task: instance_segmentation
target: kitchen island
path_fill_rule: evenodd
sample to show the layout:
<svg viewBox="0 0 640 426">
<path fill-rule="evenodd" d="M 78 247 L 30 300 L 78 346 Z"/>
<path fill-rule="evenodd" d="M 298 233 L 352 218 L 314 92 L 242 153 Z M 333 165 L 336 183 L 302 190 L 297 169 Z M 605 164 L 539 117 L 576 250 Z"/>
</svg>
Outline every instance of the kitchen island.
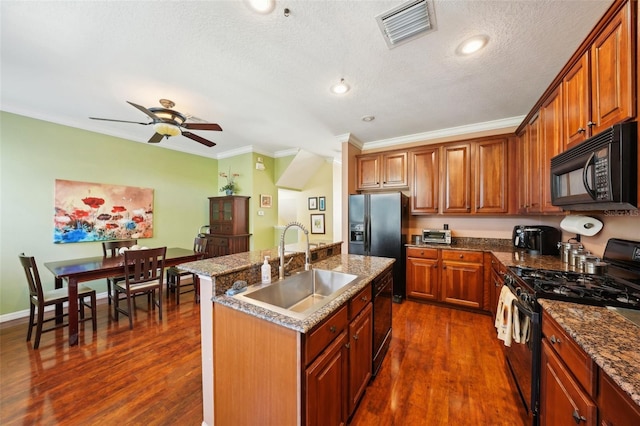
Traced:
<svg viewBox="0 0 640 426">
<path fill-rule="evenodd" d="M 236 280 L 244 279 L 249 285 L 259 283 L 260 269 L 264 256 L 271 256 L 272 276 L 276 284 L 278 259 L 277 249 L 257 251 L 181 264 L 180 269 L 198 274 L 200 281 L 201 301 L 201 326 L 204 424 L 208 425 L 228 423 L 233 415 L 233 424 L 250 424 L 258 419 L 265 424 L 303 424 L 311 409 L 307 405 L 303 393 L 307 391 L 310 372 L 312 357 L 320 360 L 328 354 L 337 354 L 335 361 L 344 366 L 347 359 L 343 349 L 349 329 L 360 317 L 351 319 L 352 312 L 370 315 L 370 303 L 361 305 L 358 312 L 352 308 L 353 300 L 370 300 L 371 282 L 392 266 L 394 259 L 340 254 L 340 242 L 311 248 L 312 268 L 358 275 L 357 279 L 352 286 L 318 310 L 305 317 L 289 316 L 277 311 L 243 301 L 239 298 L 224 295 Z M 324 334 L 323 326 L 333 321 L 327 328 L 338 337 L 328 343 L 329 347 L 318 355 L 308 342 Z M 294 270 L 300 269 L 304 262 L 304 253 L 291 253 L 284 256 Z M 338 351 L 330 352 L 334 345 Z"/>
</svg>

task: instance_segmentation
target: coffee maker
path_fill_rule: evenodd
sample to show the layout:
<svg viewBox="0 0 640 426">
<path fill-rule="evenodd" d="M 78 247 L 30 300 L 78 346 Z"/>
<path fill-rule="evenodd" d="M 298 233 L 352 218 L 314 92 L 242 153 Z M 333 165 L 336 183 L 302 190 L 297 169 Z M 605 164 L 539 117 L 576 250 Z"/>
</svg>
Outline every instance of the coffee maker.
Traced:
<svg viewBox="0 0 640 426">
<path fill-rule="evenodd" d="M 562 237 L 560 230 L 551 226 L 539 225 L 516 225 L 513 230 L 512 239 L 514 245 L 517 249 L 526 250 L 529 254 L 552 255 L 559 255 L 558 243 Z"/>
</svg>

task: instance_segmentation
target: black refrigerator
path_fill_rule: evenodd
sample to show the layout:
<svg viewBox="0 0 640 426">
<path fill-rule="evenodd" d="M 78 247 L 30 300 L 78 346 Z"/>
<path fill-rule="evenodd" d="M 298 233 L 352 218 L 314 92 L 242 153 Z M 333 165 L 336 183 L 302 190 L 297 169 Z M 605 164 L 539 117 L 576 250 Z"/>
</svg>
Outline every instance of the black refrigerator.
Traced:
<svg viewBox="0 0 640 426">
<path fill-rule="evenodd" d="M 405 246 L 407 242 L 407 237 L 409 210 L 409 198 L 400 192 L 389 192 L 387 193 L 374 193 L 350 195 L 348 208 L 349 218 L 349 241 L 348 250 L 350 254 L 356 254 L 395 258 L 393 270 L 393 302 L 401 303 L 406 297 L 405 268 Z"/>
</svg>

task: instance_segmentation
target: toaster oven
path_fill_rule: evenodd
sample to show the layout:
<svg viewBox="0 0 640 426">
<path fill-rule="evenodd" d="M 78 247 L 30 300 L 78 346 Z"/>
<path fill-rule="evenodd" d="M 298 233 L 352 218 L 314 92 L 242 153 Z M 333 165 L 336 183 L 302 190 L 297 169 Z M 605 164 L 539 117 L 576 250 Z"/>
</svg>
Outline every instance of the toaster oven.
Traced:
<svg viewBox="0 0 640 426">
<path fill-rule="evenodd" d="M 422 229 L 422 242 L 430 244 L 436 243 L 437 244 L 451 244 L 451 230 L 440 230 Z"/>
</svg>

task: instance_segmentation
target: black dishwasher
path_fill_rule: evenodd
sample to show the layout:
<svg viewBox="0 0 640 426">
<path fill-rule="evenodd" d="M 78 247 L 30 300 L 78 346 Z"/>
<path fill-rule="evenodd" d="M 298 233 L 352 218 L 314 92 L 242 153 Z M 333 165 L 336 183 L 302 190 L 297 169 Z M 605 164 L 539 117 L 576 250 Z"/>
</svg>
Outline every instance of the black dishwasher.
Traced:
<svg viewBox="0 0 640 426">
<path fill-rule="evenodd" d="M 393 278 L 392 269 L 388 269 L 372 282 L 373 306 L 373 376 L 377 375 L 379 369 L 390 344 L 391 339 L 392 319 L 392 308 Z"/>
</svg>

